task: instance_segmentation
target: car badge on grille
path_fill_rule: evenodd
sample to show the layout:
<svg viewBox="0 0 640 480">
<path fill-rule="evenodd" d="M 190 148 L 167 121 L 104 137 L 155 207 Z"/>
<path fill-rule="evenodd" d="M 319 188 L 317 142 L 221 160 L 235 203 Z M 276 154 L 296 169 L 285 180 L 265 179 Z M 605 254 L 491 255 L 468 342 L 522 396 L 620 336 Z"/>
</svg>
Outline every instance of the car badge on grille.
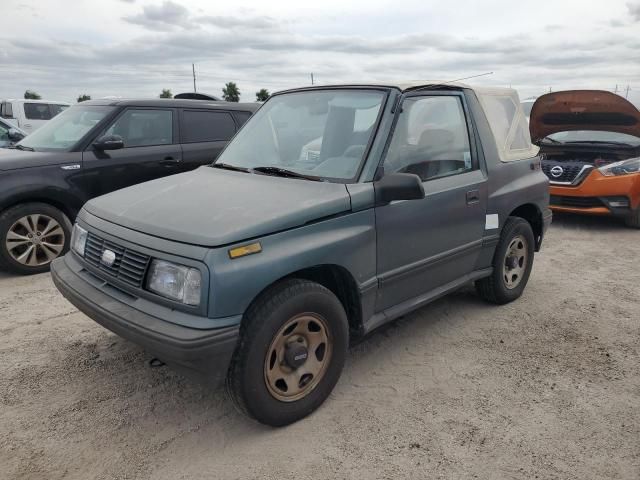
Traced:
<svg viewBox="0 0 640 480">
<path fill-rule="evenodd" d="M 101 263 L 106 266 L 109 267 L 113 266 L 115 262 L 116 258 L 116 256 L 115 252 L 111 251 L 112 250 L 105 249 L 102 254 L 101 259 Z"/>
<path fill-rule="evenodd" d="M 555 178 L 557 178 L 561 176 L 564 172 L 563 168 L 559 166 L 554 166 L 550 171 L 551 175 Z"/>
</svg>

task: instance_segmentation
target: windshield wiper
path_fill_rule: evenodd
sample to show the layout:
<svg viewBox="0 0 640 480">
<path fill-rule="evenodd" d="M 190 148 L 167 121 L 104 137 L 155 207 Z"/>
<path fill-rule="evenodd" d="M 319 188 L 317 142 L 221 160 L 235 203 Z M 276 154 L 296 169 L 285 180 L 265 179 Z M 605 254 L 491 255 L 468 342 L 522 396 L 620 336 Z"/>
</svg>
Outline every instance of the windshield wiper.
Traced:
<svg viewBox="0 0 640 480">
<path fill-rule="evenodd" d="M 215 163 L 211 165 L 211 167 L 216 168 L 225 169 L 234 171 L 238 171 L 248 173 L 250 173 L 250 170 L 248 168 L 236 166 L 230 164 L 224 163 Z"/>
<path fill-rule="evenodd" d="M 547 136 L 543 138 L 542 137 L 541 141 L 546 142 L 554 143 L 555 144 L 560 144 L 564 142 L 559 141 L 548 136 Z"/>
<path fill-rule="evenodd" d="M 276 176 L 293 178 L 304 179 L 314 181 L 325 181 L 319 177 L 311 176 L 295 172 L 290 170 L 277 167 L 269 166 L 265 166 L 261 167 L 255 167 L 250 171 Z"/>
<path fill-rule="evenodd" d="M 23 145 L 18 144 L 8 147 L 11 149 L 16 149 L 26 151 L 36 151 L 31 147 L 25 146 Z"/>
</svg>

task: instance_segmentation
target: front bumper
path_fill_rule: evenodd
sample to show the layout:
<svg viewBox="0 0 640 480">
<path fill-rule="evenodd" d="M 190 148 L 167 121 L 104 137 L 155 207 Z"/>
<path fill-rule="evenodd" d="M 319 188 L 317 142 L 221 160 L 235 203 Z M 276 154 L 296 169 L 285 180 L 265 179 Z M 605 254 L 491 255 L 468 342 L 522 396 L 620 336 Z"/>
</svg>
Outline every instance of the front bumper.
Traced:
<svg viewBox="0 0 640 480">
<path fill-rule="evenodd" d="M 611 215 L 624 217 L 629 215 L 634 210 L 640 208 L 640 174 L 634 174 L 609 177 L 603 175 L 595 168 L 578 186 L 563 186 L 550 184 L 551 203 L 550 208 L 555 211 L 596 215 Z M 616 202 L 622 199 L 627 199 L 628 207 L 620 207 L 612 206 L 611 202 Z"/>
<path fill-rule="evenodd" d="M 88 282 L 68 265 L 67 255 L 54 261 L 51 265 L 51 273 L 54 283 L 60 292 L 77 308 L 98 323 L 120 336 L 141 346 L 161 360 L 189 373 L 193 373 L 209 382 L 217 384 L 224 379 L 239 337 L 239 325 L 213 329 L 195 329 L 174 324 L 138 310 L 120 301 Z"/>
</svg>

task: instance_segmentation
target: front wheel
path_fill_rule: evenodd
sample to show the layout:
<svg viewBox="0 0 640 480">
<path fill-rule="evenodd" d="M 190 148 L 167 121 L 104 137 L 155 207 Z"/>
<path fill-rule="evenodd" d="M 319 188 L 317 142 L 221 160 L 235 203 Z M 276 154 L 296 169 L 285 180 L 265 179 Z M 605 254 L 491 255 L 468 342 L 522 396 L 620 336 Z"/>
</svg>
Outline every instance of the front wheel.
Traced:
<svg viewBox="0 0 640 480">
<path fill-rule="evenodd" d="M 228 372 L 227 385 L 230 396 L 242 412 L 267 425 L 280 426 L 292 423 L 310 414 L 322 404 L 332 391 L 340 376 L 346 356 L 348 345 L 348 322 L 343 306 L 335 295 L 323 286 L 311 281 L 291 278 L 276 285 L 265 292 L 248 311 L 243 322 L 240 341 Z"/>
<path fill-rule="evenodd" d="M 640 230 L 640 206 L 635 210 L 633 210 L 629 216 L 625 219 L 625 222 L 628 227 L 635 228 L 639 228 Z"/>
<path fill-rule="evenodd" d="M 505 304 L 513 301 L 520 297 L 528 281 L 532 269 L 534 254 L 534 236 L 530 224 L 524 219 L 517 217 L 509 217 L 505 223 L 494 256 L 492 265 L 493 271 L 491 275 L 475 282 L 477 292 L 484 299 L 495 304 Z"/>
<path fill-rule="evenodd" d="M 26 203 L 9 208 L 0 215 L 0 265 L 12 272 L 20 274 L 33 274 L 47 271 L 53 260 L 67 251 L 69 247 L 72 226 L 66 215 L 56 208 L 50 205 L 42 203 Z"/>
</svg>

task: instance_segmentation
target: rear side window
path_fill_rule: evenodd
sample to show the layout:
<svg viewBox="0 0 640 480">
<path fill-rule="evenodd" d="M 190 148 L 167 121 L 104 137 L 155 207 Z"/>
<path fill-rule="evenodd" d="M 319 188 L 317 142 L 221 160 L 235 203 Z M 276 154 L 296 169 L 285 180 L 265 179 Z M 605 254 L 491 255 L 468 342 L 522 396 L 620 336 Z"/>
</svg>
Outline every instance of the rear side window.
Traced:
<svg viewBox="0 0 640 480">
<path fill-rule="evenodd" d="M 32 120 L 50 120 L 52 117 L 52 115 L 49 104 L 43 103 L 24 103 L 24 110 L 26 118 Z"/>
<path fill-rule="evenodd" d="M 117 119 L 105 132 L 108 135 L 117 135 L 123 138 L 125 147 L 135 147 L 173 144 L 173 119 L 171 110 L 143 110 L 129 109 Z"/>
<path fill-rule="evenodd" d="M 229 113 L 225 112 L 198 110 L 185 110 L 183 113 L 183 122 L 181 130 L 182 138 L 182 143 L 221 141 L 229 140 L 235 134 L 236 128 L 233 119 Z"/>
<path fill-rule="evenodd" d="M 238 111 L 234 112 L 234 117 L 235 115 L 239 127 L 241 126 L 251 117 L 252 113 L 248 112 L 241 111 Z"/>
<path fill-rule="evenodd" d="M 516 151 L 530 148 L 530 135 L 528 130 L 528 126 L 522 116 L 517 115 L 517 106 L 511 97 L 507 96 L 502 96 L 494 95 L 485 97 L 485 110 L 496 139 L 500 147 L 506 151 Z"/>
<path fill-rule="evenodd" d="M 57 115 L 69 107 L 67 105 L 53 104 L 48 105 L 50 106 L 51 116 L 53 117 Z"/>
<path fill-rule="evenodd" d="M 12 106 L 10 102 L 3 102 L 0 106 L 0 116 L 4 118 L 12 119 L 13 117 Z"/>
</svg>

